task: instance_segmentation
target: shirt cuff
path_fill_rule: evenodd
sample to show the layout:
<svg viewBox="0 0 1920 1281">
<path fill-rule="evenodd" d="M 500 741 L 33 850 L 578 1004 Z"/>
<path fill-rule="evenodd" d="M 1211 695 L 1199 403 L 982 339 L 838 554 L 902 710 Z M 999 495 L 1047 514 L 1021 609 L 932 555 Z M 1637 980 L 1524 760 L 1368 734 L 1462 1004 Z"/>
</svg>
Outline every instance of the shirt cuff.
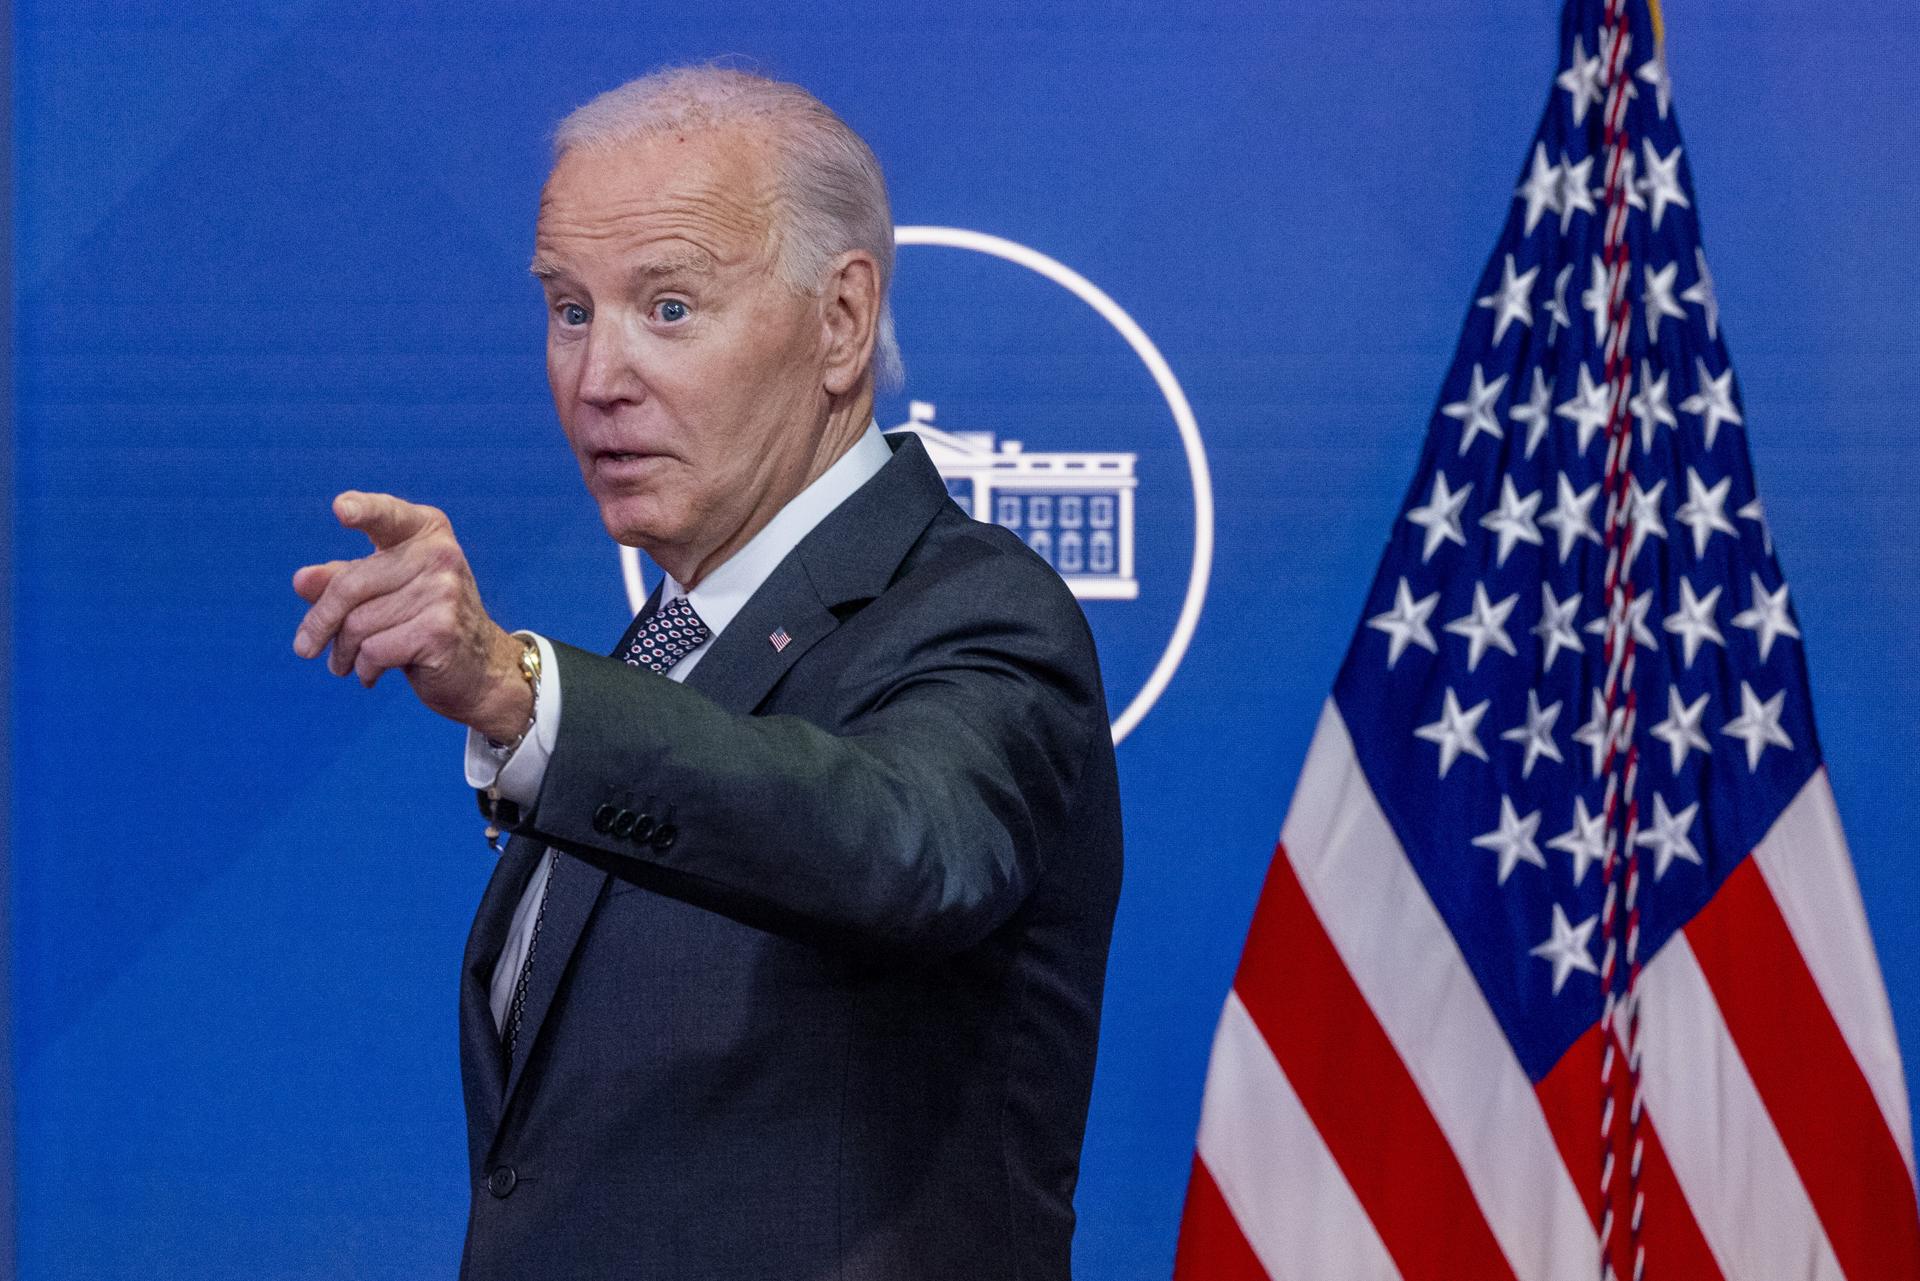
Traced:
<svg viewBox="0 0 1920 1281">
<path fill-rule="evenodd" d="M 541 665 L 533 723 L 516 748 L 493 748 L 478 731 L 469 730 L 465 751 L 465 774 L 467 783 L 478 790 L 496 787 L 500 797 L 528 810 L 536 803 L 557 738 L 562 710 L 562 695 L 556 658 L 549 642 L 542 636 L 525 631 L 513 633 L 533 640 L 539 649 Z"/>
</svg>

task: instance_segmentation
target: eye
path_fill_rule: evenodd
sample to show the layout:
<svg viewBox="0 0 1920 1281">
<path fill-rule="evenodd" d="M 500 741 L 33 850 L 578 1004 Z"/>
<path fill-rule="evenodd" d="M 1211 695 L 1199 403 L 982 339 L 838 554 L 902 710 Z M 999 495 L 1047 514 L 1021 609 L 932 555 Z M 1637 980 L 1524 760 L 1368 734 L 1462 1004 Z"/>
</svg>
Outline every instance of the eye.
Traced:
<svg viewBox="0 0 1920 1281">
<path fill-rule="evenodd" d="M 570 302 L 561 304 L 557 310 L 560 320 L 564 325 L 576 327 L 586 324 L 589 318 L 589 314 L 585 308 L 579 304 Z"/>
<path fill-rule="evenodd" d="M 656 304 L 655 309 L 656 316 L 663 322 L 669 324 L 678 324 L 686 320 L 690 315 L 690 309 L 687 303 L 678 299 L 665 299 Z"/>
</svg>

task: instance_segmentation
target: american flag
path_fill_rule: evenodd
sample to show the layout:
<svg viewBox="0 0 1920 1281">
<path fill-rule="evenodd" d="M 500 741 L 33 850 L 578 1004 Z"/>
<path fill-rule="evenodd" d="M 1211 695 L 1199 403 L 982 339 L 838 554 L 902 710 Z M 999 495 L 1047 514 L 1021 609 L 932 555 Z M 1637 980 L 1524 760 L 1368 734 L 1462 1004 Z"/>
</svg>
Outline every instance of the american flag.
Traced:
<svg viewBox="0 0 1920 1281">
<path fill-rule="evenodd" d="M 1569 0 L 1563 15 L 1558 72 L 1355 636 L 1314 736 L 1216 1035 L 1175 1270 L 1180 1281 L 1382 1278 L 1888 1279 L 1920 1277 L 1920 1246 L 1908 1101 L 1890 1012 L 1815 731 L 1799 630 L 1757 491 L 1657 25 L 1646 0 Z"/>
</svg>

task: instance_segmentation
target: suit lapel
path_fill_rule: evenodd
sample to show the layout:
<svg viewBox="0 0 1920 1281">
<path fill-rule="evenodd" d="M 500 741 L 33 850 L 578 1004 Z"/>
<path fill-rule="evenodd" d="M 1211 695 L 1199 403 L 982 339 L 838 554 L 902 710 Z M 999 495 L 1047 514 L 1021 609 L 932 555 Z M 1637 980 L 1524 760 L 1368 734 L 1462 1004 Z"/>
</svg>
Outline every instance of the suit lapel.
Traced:
<svg viewBox="0 0 1920 1281">
<path fill-rule="evenodd" d="M 949 496 L 917 436 L 904 435 L 888 439 L 896 457 L 817 525 L 774 570 L 700 660 L 686 682 L 731 712 L 752 713 L 806 651 L 840 625 L 840 607 L 871 599 L 885 589 L 909 549 Z"/>
<path fill-rule="evenodd" d="M 686 679 L 687 686 L 706 695 L 725 710 L 743 714 L 753 711 L 791 667 L 838 624 L 835 616 L 820 603 L 797 556 L 791 555 L 777 567 L 709 648 Z"/>
</svg>

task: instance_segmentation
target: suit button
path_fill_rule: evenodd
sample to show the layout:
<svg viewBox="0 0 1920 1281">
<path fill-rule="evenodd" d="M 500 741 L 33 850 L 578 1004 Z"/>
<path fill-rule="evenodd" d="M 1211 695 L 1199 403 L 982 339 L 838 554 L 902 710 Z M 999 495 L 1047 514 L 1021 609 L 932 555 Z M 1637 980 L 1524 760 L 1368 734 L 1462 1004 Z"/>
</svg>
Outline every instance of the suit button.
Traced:
<svg viewBox="0 0 1920 1281">
<path fill-rule="evenodd" d="M 677 838 L 677 827 L 671 823 L 664 823 L 652 834 L 651 843 L 656 850 L 664 853 L 672 848 Z"/>
<path fill-rule="evenodd" d="M 639 816 L 630 833 L 630 839 L 637 844 L 646 844 L 655 829 L 655 822 L 651 815 L 643 813 Z"/>
<path fill-rule="evenodd" d="M 625 838 L 632 829 L 637 817 L 632 810 L 621 809 L 613 820 L 609 831 L 617 838 Z"/>
<path fill-rule="evenodd" d="M 495 1198 L 504 1198 L 511 1194 L 517 1183 L 517 1174 L 511 1166 L 500 1166 L 492 1172 L 487 1181 L 488 1190 Z"/>
<path fill-rule="evenodd" d="M 610 831 L 618 811 L 611 803 L 603 803 L 594 813 L 592 819 L 593 830 L 604 835 Z"/>
</svg>

